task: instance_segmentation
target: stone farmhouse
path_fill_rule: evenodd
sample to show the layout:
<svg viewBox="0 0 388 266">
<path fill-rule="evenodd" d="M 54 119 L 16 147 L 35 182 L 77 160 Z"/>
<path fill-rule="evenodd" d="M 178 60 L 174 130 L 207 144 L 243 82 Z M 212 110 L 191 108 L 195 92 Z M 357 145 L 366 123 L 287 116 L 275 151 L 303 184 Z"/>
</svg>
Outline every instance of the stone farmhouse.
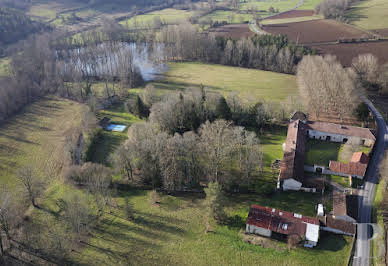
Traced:
<svg viewBox="0 0 388 266">
<path fill-rule="evenodd" d="M 325 174 L 331 174 L 348 177 L 350 176 L 362 179 L 365 175 L 369 159 L 368 155 L 361 153 L 355 153 L 349 163 L 343 163 L 334 161 L 330 161 L 329 166 L 313 165 L 305 165 L 305 157 L 307 138 L 340 143 L 351 143 L 368 147 L 373 148 L 376 138 L 369 129 L 365 128 L 328 123 L 311 121 L 306 121 L 306 115 L 298 111 L 291 119 L 288 128 L 287 137 L 284 149 L 284 156 L 281 165 L 277 186 L 278 189 L 289 190 L 301 190 L 309 192 L 316 192 L 316 187 L 309 184 L 304 178 L 304 171 Z"/>
<path fill-rule="evenodd" d="M 246 222 L 246 233 L 250 234 L 254 234 L 267 237 L 272 237 L 276 234 L 286 237 L 294 236 L 298 236 L 300 240 L 305 240 L 304 245 L 306 247 L 315 247 L 318 243 L 320 230 L 338 234 L 353 236 L 356 234 L 356 225 L 354 222 L 341 219 L 337 219 L 334 215 L 325 215 L 322 213 L 318 213 L 317 218 L 310 217 L 299 214 L 256 205 L 252 205 Z"/>
</svg>

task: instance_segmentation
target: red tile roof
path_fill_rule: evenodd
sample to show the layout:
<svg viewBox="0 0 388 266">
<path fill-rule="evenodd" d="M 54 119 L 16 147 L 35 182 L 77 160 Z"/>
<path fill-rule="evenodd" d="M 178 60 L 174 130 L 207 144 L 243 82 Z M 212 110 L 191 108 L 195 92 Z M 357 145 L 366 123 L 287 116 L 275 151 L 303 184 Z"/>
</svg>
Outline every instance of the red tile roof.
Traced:
<svg viewBox="0 0 388 266">
<path fill-rule="evenodd" d="M 368 164 L 359 163 L 351 162 L 347 163 L 343 163 L 335 161 L 330 161 L 329 164 L 329 168 L 332 172 L 355 176 L 361 176 L 361 177 L 365 176 Z"/>
<path fill-rule="evenodd" d="M 315 218 L 300 215 L 285 211 L 277 210 L 273 208 L 265 207 L 257 205 L 252 205 L 247 219 L 247 224 L 252 225 L 270 230 L 279 233 L 287 235 L 296 234 L 302 237 L 306 235 L 306 223 L 314 224 L 319 226 L 319 220 Z"/>
<path fill-rule="evenodd" d="M 304 124 L 299 120 L 290 123 L 288 129 L 286 144 L 284 155 L 282 162 L 280 176 L 280 180 L 292 178 L 296 180 L 302 181 L 304 174 L 304 162 L 305 154 L 306 138 L 306 134 L 304 128 Z"/>
<path fill-rule="evenodd" d="M 346 216 L 347 214 L 347 213 L 346 194 L 342 192 L 335 190 L 333 192 L 333 214 L 337 216 Z"/>
<path fill-rule="evenodd" d="M 331 123 L 312 121 L 307 121 L 306 126 L 307 129 L 310 129 L 323 132 L 338 134 L 348 136 L 361 137 L 367 139 L 376 140 L 376 138 L 368 128 L 364 128 L 344 125 L 342 125 Z"/>
</svg>

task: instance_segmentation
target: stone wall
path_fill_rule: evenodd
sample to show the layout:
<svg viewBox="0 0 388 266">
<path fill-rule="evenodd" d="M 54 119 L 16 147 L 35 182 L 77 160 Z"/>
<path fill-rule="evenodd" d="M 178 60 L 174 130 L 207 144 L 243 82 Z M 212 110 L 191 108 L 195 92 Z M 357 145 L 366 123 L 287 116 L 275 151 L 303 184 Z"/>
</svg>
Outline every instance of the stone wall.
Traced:
<svg viewBox="0 0 388 266">
<path fill-rule="evenodd" d="M 272 233 L 272 231 L 264 228 L 259 227 L 252 225 L 247 224 L 246 227 L 246 233 L 255 234 L 268 237 L 271 237 Z"/>
</svg>

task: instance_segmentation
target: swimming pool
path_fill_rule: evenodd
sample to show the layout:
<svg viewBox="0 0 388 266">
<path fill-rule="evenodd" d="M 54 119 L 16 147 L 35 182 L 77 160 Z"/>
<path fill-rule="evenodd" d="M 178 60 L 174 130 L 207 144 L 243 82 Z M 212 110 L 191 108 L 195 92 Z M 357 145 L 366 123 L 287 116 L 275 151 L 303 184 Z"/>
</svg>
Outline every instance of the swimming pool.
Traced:
<svg viewBox="0 0 388 266">
<path fill-rule="evenodd" d="M 119 132 L 123 132 L 126 128 L 126 126 L 124 125 L 110 124 L 107 128 L 107 130 L 112 131 Z"/>
</svg>

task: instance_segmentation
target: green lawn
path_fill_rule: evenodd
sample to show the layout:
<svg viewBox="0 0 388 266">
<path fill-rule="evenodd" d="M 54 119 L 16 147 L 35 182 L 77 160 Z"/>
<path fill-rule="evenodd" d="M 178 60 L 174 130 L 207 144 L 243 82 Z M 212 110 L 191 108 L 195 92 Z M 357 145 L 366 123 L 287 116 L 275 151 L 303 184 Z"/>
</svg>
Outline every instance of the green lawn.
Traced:
<svg viewBox="0 0 388 266">
<path fill-rule="evenodd" d="M 296 22 L 309 21 L 313 20 L 322 19 L 322 17 L 320 16 L 307 16 L 305 17 L 288 18 L 284 19 L 267 19 L 260 22 L 260 23 L 264 25 L 273 24 L 291 23 Z"/>
<path fill-rule="evenodd" d="M 154 19 L 158 16 L 164 24 L 178 24 L 188 20 L 194 13 L 190 11 L 174 9 L 172 8 L 167 8 L 169 9 L 164 9 L 162 10 L 149 13 L 143 15 L 139 15 L 135 17 L 120 22 L 120 24 L 124 25 L 128 25 L 129 27 L 133 27 L 136 21 L 139 27 L 150 25 L 153 25 Z"/>
<path fill-rule="evenodd" d="M 109 155 L 121 144 L 127 139 L 127 130 L 130 125 L 136 122 L 140 121 L 140 119 L 124 110 L 124 104 L 120 104 L 99 112 L 98 111 L 97 117 L 100 119 L 107 117 L 111 119 L 111 123 L 115 124 L 126 125 L 127 129 L 123 132 L 117 132 L 103 131 L 103 137 L 101 142 L 97 144 L 96 152 L 91 160 L 94 162 L 108 164 Z"/>
<path fill-rule="evenodd" d="M 316 165 L 327 166 L 329 165 L 329 161 L 332 160 L 337 161 L 339 157 L 339 155 L 340 149 L 342 144 L 338 143 L 327 142 L 315 140 L 308 140 L 306 148 L 305 160 L 305 164 L 312 165 Z"/>
<path fill-rule="evenodd" d="M 315 140 L 308 140 L 306 150 L 305 163 L 309 165 L 314 165 L 328 166 L 330 160 L 337 161 L 344 163 L 349 163 L 352 157 L 355 152 L 363 152 L 367 154 L 371 151 L 369 147 L 349 145 L 350 144 L 345 144 L 330 142 Z"/>
<path fill-rule="evenodd" d="M 28 165 L 36 166 L 42 175 L 51 174 L 47 172 L 50 168 L 58 171 L 62 161 L 64 152 L 63 147 L 65 140 L 65 132 L 76 125 L 80 124 L 82 105 L 78 103 L 60 98 L 54 97 L 48 97 L 26 107 L 24 111 L 10 119 L 0 126 L 0 186 L 5 185 L 13 186 L 18 183 L 15 177 L 15 171 L 19 168 Z"/>
<path fill-rule="evenodd" d="M 367 30 L 388 28 L 388 16 L 387 18 L 388 10 L 388 1 L 384 0 L 365 0 L 361 1 L 356 1 L 354 5 L 347 14 L 347 17 L 353 25 L 360 27 Z"/>
<path fill-rule="evenodd" d="M 326 176 L 332 181 L 333 181 L 345 187 L 351 188 L 349 187 L 351 187 L 349 182 L 349 178 L 347 177 L 332 175 L 331 175 Z"/>
<path fill-rule="evenodd" d="M 163 93 L 173 90 L 180 90 L 192 86 L 198 86 L 203 85 L 210 90 L 224 94 L 226 96 L 232 93 L 237 93 L 241 98 L 247 102 L 253 103 L 262 99 L 278 101 L 281 101 L 292 95 L 294 96 L 298 94 L 296 80 L 295 76 L 271 72 L 244 68 L 216 65 L 196 63 L 171 63 L 169 71 L 164 74 L 164 78 L 159 81 L 152 82 L 153 85 Z"/>
</svg>

